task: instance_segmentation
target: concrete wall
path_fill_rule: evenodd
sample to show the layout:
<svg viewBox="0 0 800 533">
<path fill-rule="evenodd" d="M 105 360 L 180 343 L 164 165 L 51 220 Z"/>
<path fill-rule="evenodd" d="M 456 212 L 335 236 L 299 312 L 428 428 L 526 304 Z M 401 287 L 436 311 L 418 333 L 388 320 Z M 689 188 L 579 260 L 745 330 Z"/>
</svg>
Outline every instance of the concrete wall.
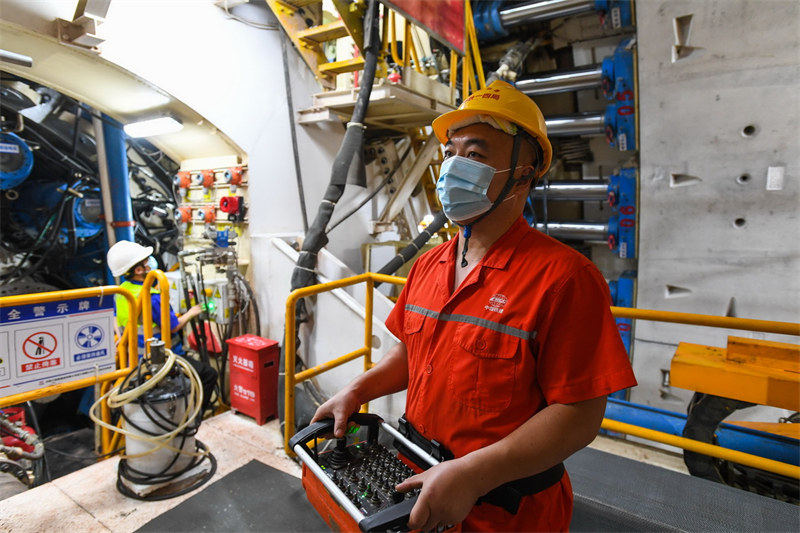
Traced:
<svg viewBox="0 0 800 533">
<path fill-rule="evenodd" d="M 643 0 L 636 2 L 640 115 L 640 221 L 637 307 L 642 308 L 798 322 L 800 318 L 800 130 L 800 4 L 792 0 L 748 1 L 675 0 L 666 2 Z M 681 412 L 692 393 L 662 385 L 662 369 L 668 369 L 677 340 L 725 347 L 728 334 L 797 342 L 794 338 L 639 321 L 635 330 L 634 367 L 641 386 L 633 390 L 632 400 Z"/>
</svg>

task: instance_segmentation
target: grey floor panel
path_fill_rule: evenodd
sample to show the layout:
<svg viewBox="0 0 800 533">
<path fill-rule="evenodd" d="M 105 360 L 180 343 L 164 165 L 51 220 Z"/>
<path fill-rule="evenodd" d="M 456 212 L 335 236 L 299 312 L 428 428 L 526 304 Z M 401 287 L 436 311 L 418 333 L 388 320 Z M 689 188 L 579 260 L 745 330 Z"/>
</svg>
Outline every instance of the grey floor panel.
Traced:
<svg viewBox="0 0 800 533">
<path fill-rule="evenodd" d="M 309 503 L 299 479 L 254 460 L 214 482 L 202 491 L 146 524 L 138 532 L 191 532 L 204 531 L 223 532 L 329 532 L 328 527 Z"/>
<path fill-rule="evenodd" d="M 571 531 L 646 531 L 735 532 L 800 531 L 800 507 L 731 487 L 621 457 L 586 447 L 565 462 L 572 482 L 575 499 Z"/>
</svg>

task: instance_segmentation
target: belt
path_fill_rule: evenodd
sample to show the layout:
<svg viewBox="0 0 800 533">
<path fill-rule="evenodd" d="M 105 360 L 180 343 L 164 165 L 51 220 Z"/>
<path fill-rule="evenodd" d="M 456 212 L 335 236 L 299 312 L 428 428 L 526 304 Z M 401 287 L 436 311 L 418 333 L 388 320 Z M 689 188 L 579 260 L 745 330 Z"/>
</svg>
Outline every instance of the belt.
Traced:
<svg viewBox="0 0 800 533">
<path fill-rule="evenodd" d="M 511 514 L 516 514 L 523 497 L 541 492 L 559 482 L 566 471 L 562 462 L 556 465 L 535 475 L 505 483 L 497 487 L 478 499 L 477 504 L 485 503 L 497 506 L 502 508 Z M 437 441 L 425 439 L 402 415 L 399 420 L 399 432 L 409 440 L 427 452 L 439 461 L 453 459 L 454 455 Z M 395 447 L 407 457 L 413 461 L 415 454 L 401 443 L 395 440 Z M 429 468 L 427 464 L 423 465 L 415 461 L 423 469 Z"/>
</svg>

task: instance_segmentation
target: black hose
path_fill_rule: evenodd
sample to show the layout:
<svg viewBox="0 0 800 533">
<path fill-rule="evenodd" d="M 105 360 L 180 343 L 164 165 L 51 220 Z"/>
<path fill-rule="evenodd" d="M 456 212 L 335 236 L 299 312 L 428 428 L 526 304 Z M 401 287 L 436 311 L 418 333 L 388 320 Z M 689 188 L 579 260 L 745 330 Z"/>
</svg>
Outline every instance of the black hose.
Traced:
<svg viewBox="0 0 800 533">
<path fill-rule="evenodd" d="M 195 340 L 197 344 L 197 350 L 203 363 L 210 364 L 209 357 L 207 349 L 205 331 L 205 325 L 201 314 L 192 318 L 192 328 L 195 335 Z M 204 293 L 200 293 L 194 279 L 188 278 L 191 282 L 193 290 L 199 305 L 201 296 L 204 301 L 204 313 L 208 313 L 208 300 Z M 198 279 L 202 280 L 202 276 L 198 271 L 197 275 Z M 198 270 L 202 271 L 202 264 Z M 187 307 L 190 305 L 187 301 Z"/>
<path fill-rule="evenodd" d="M 239 279 L 248 294 L 249 303 L 253 306 L 254 319 L 255 323 L 255 335 L 260 337 L 260 317 L 258 305 L 253 290 L 242 274 L 238 271 L 234 271 L 234 275 Z"/>
<path fill-rule="evenodd" d="M 363 149 L 364 128 L 363 122 L 368 105 L 376 70 L 380 41 L 378 33 L 378 0 L 369 0 L 365 21 L 365 32 L 364 47 L 365 65 L 358 96 L 351 119 L 347 126 L 344 140 L 334 160 L 330 181 L 314 221 L 307 232 L 300 255 L 292 275 L 291 286 L 292 290 L 313 285 L 316 281 L 314 269 L 316 265 L 316 255 L 328 242 L 326 229 L 336 205 L 344 191 L 348 173 L 357 152 Z M 307 320 L 304 303 L 302 299 L 298 304 L 298 322 L 303 322 Z"/>
<path fill-rule="evenodd" d="M 47 239 L 49 246 L 43 252 L 41 256 L 35 264 L 27 270 L 26 274 L 21 277 L 35 273 L 42 265 L 47 257 L 53 252 L 57 245 L 57 238 L 61 225 L 66 207 L 71 202 L 67 201 L 72 197 L 68 197 L 65 191 L 65 195 L 60 202 L 56 221 L 51 228 L 52 232 L 51 235 L 46 237 L 43 234 L 43 239 Z M 4 277 L 0 285 L 1 286 L 5 285 L 19 274 L 28 258 L 37 247 L 29 251 L 16 267 L 12 273 Z"/>
<path fill-rule="evenodd" d="M 177 203 L 177 199 L 175 195 L 172 178 L 169 173 L 160 163 L 155 160 L 143 149 L 139 145 L 137 141 L 129 140 L 129 145 L 134 151 L 140 157 L 144 160 L 148 167 L 153 173 L 154 177 L 159 181 L 165 192 L 168 192 L 173 202 Z"/>
<path fill-rule="evenodd" d="M 391 260 L 376 273 L 389 275 L 393 274 L 404 264 L 414 257 L 430 239 L 433 235 L 441 229 L 448 220 L 443 210 L 435 214 L 433 221 L 409 244 L 405 247 Z M 375 287 L 379 286 L 381 282 L 376 282 Z"/>
<path fill-rule="evenodd" d="M 334 223 L 331 224 L 328 229 L 328 234 L 331 231 L 354 214 L 369 201 L 388 184 L 399 169 L 412 150 L 412 146 L 410 144 L 409 146 L 391 171 L 374 190 L 370 193 L 356 206 Z"/>
<path fill-rule="evenodd" d="M 191 458 L 188 464 L 176 469 L 180 453 L 174 453 L 171 459 L 156 473 L 140 471 L 132 467 L 128 458 L 121 459 L 118 465 L 117 480 L 117 488 L 119 492 L 128 497 L 145 501 L 158 501 L 186 494 L 207 482 L 215 474 L 217 465 L 215 457 L 208 450 L 207 446 L 199 440 L 195 439 L 195 448 L 191 452 L 204 452 L 204 454 Z M 153 436 L 167 433 L 176 429 L 177 425 L 170 415 L 164 414 L 160 408 L 163 404 L 159 401 L 151 401 L 145 393 L 136 400 L 141 411 L 158 430 L 143 428 L 126 416 L 124 409 L 118 409 L 119 414 L 129 426 L 137 430 L 140 434 Z M 126 376 L 119 390 L 126 391 L 152 378 L 144 358 L 136 368 Z M 200 425 L 202 416 L 198 415 L 191 423 L 175 436 L 171 444 L 178 449 L 183 450 L 188 438 L 195 436 Z M 178 384 L 176 403 L 182 396 L 184 412 L 190 408 L 186 387 L 189 379 L 180 368 L 173 370 L 172 379 Z M 139 485 L 174 484 L 174 487 L 162 487 L 145 495 L 140 495 L 123 482 Z M 210 462 L 209 470 L 195 477 L 176 482 L 183 476 L 206 460 Z"/>
<path fill-rule="evenodd" d="M 316 283 L 315 267 L 317 254 L 328 242 L 326 230 L 336 204 L 344 193 L 349 169 L 358 159 L 357 154 L 363 151 L 364 135 L 365 127 L 363 123 L 368 105 L 376 72 L 381 43 L 378 27 L 379 15 L 379 4 L 377 0 L 369 0 L 364 20 L 364 45 L 362 51 L 365 59 L 365 63 L 359 92 L 351 119 L 347 126 L 343 142 L 335 158 L 332 168 L 330 181 L 319 207 L 316 217 L 306 233 L 302 248 L 291 278 L 291 290 L 309 286 Z M 297 302 L 295 310 L 297 326 L 308 321 L 305 300 L 301 299 Z M 284 416 L 283 393 L 283 381 L 279 380 L 279 415 L 282 422 Z M 301 412 L 303 405 L 298 395 L 298 408 L 295 417 L 301 420 L 311 417 L 312 413 Z M 301 368 L 305 366 L 301 358 L 297 357 L 297 365 Z M 305 404 L 312 405 L 313 401 L 313 393 Z M 284 365 L 284 354 L 281 353 L 281 369 Z"/>
</svg>

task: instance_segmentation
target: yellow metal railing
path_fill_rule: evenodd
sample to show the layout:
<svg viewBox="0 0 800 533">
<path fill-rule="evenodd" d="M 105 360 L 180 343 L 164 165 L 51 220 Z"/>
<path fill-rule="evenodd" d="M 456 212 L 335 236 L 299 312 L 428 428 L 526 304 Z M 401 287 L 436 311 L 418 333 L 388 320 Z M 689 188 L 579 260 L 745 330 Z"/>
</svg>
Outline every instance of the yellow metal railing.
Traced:
<svg viewBox="0 0 800 533">
<path fill-rule="evenodd" d="M 770 333 L 800 336 L 800 323 L 781 322 L 731 317 L 723 317 L 708 315 L 629 308 L 612 306 L 611 310 L 615 318 L 625 318 L 686 324 L 691 325 L 764 332 Z"/>
<path fill-rule="evenodd" d="M 294 418 L 295 414 L 294 389 L 297 384 L 359 357 L 364 357 L 364 372 L 372 368 L 371 352 L 373 293 L 375 281 L 404 285 L 406 279 L 372 273 L 365 274 L 295 290 L 288 297 L 286 307 L 285 368 L 285 417 L 284 446 L 287 454 L 294 455 L 288 444 L 290 438 L 295 432 Z M 366 283 L 365 324 L 364 346 L 350 353 L 295 374 L 296 347 L 295 342 L 295 304 L 300 298 L 364 282 Z M 800 467 L 750 454 L 609 419 L 604 417 L 601 427 L 607 430 L 638 437 L 771 472 L 795 479 L 800 479 Z M 625 318 L 754 331 L 800 336 L 800 324 L 740 318 L 617 307 L 611 307 L 612 314 L 617 318 Z"/>
<path fill-rule="evenodd" d="M 374 289 L 375 281 L 402 285 L 406 282 L 404 278 L 368 272 L 364 274 L 335 281 L 297 289 L 288 296 L 286 304 L 284 355 L 285 353 L 285 378 L 284 407 L 285 411 L 284 448 L 287 454 L 293 456 L 294 452 L 289 448 L 289 439 L 295 434 L 295 386 L 322 373 L 360 357 L 364 357 L 364 372 L 373 367 L 371 356 L 372 352 L 372 324 Z M 296 332 L 295 309 L 297 301 L 305 297 L 357 284 L 366 282 L 364 345 L 354 351 L 322 364 L 296 373 Z"/>
<path fill-rule="evenodd" d="M 171 350 L 170 312 L 169 297 L 169 283 L 164 273 L 160 270 L 151 270 L 147 275 L 143 282 L 143 286 L 137 301 L 138 306 L 137 309 L 141 310 L 144 333 L 144 338 L 148 339 L 153 337 L 153 325 L 151 300 L 149 296 L 152 285 L 156 280 L 158 283 L 158 288 L 161 295 L 160 322 L 161 336 L 166 348 Z"/>
</svg>

